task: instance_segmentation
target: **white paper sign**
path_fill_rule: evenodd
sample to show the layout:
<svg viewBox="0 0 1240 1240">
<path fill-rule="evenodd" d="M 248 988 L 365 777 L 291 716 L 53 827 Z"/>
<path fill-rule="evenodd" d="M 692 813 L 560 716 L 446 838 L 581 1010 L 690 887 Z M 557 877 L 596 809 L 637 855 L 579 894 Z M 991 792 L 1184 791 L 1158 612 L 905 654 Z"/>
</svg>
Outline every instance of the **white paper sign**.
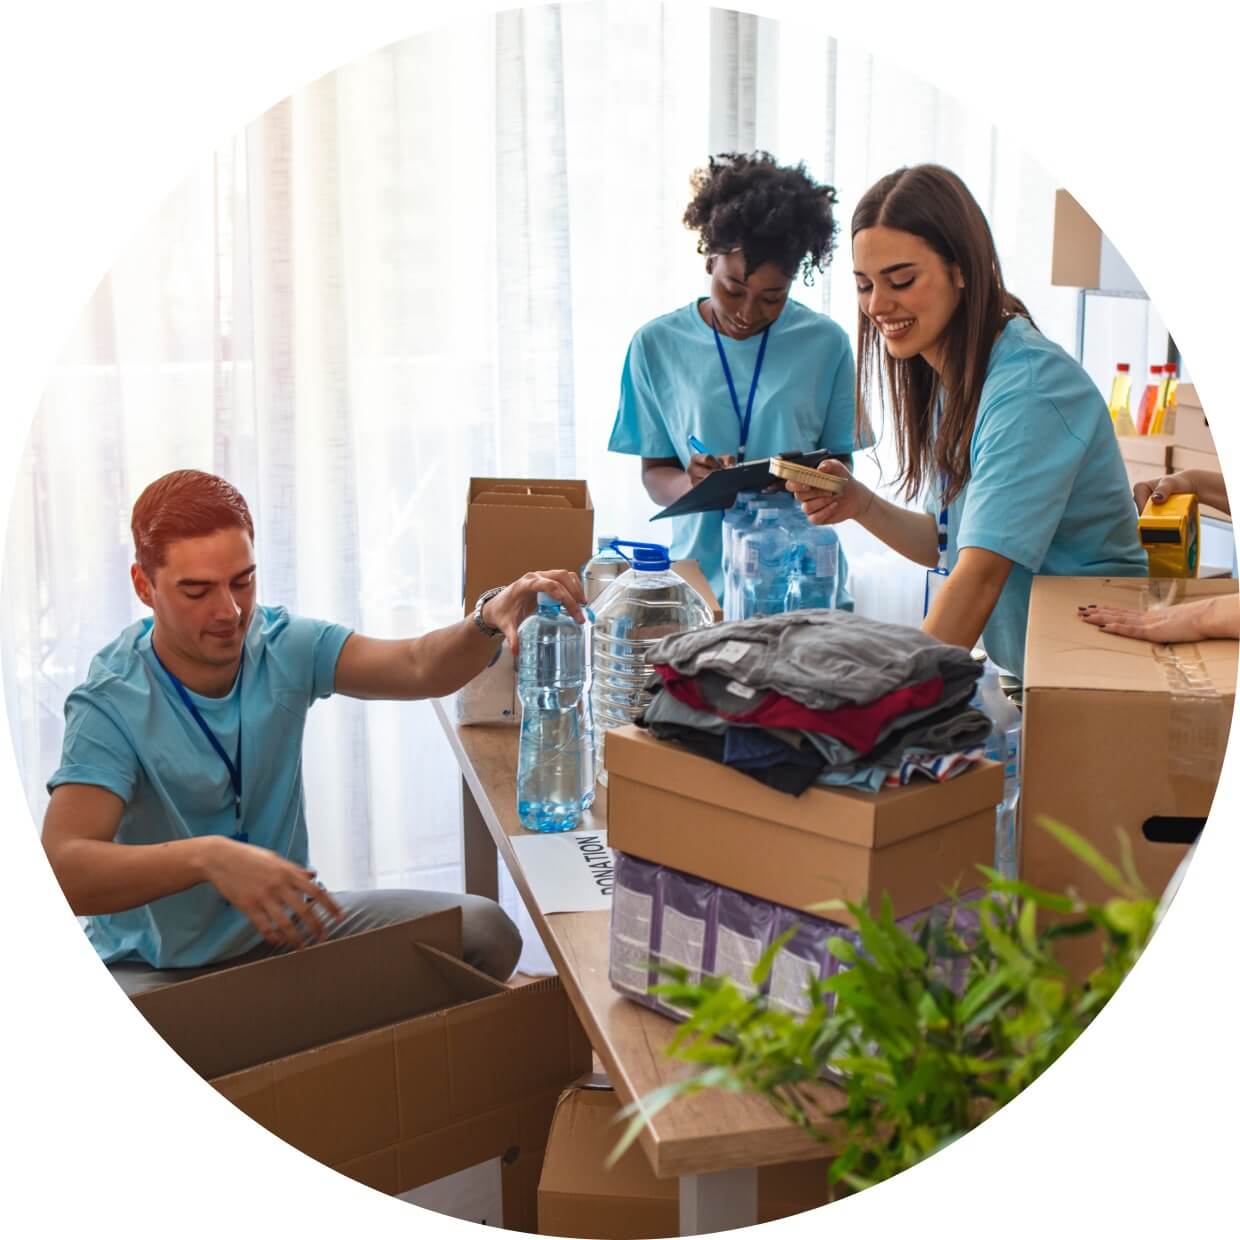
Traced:
<svg viewBox="0 0 1240 1240">
<path fill-rule="evenodd" d="M 582 912 L 610 909 L 614 882 L 614 861 L 605 831 L 576 831 L 556 834 L 527 834 L 511 838 L 511 843 L 541 913 Z"/>
<path fill-rule="evenodd" d="M 501 1159 L 497 1157 L 398 1195 L 400 1199 L 432 1211 L 485 1226 L 503 1227 Z"/>
</svg>

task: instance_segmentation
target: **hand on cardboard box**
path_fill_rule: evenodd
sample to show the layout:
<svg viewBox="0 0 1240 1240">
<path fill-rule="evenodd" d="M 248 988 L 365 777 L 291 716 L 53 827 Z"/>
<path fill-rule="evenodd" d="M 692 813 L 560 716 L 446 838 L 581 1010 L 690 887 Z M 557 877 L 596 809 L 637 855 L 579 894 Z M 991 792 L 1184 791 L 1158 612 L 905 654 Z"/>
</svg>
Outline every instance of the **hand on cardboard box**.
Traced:
<svg viewBox="0 0 1240 1240">
<path fill-rule="evenodd" d="M 222 897 L 246 916 L 269 944 L 279 947 L 298 948 L 317 942 L 326 937 L 329 923 L 343 918 L 343 912 L 330 895 L 316 882 L 314 872 L 281 857 L 268 849 L 221 836 L 211 838 L 211 848 L 205 857 L 203 867 L 206 876 Z"/>
<path fill-rule="evenodd" d="M 1077 608 L 1079 617 L 1086 622 L 1116 635 L 1159 643 L 1182 643 L 1215 638 L 1240 638 L 1240 596 L 1224 595 L 1148 611 L 1090 606 Z"/>
<path fill-rule="evenodd" d="M 485 605 L 482 620 L 489 626 L 500 629 L 515 655 L 519 648 L 517 633 L 522 622 L 537 609 L 537 594 L 543 593 L 553 597 L 575 621 L 583 624 L 586 618 L 584 610 L 586 599 L 581 581 L 577 573 L 566 570 L 548 570 L 528 573 L 506 587 Z"/>
</svg>

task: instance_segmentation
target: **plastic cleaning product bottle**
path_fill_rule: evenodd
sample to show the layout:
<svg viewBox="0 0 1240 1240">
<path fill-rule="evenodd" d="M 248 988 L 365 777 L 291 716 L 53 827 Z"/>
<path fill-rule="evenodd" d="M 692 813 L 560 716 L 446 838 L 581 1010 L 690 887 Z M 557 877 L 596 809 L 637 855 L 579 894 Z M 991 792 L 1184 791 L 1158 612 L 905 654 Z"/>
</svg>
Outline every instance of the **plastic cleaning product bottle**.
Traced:
<svg viewBox="0 0 1240 1240">
<path fill-rule="evenodd" d="M 1016 878 L 1018 868 L 1019 846 L 1020 753 L 1022 734 L 1022 717 L 1020 711 L 1005 695 L 1000 684 L 998 667 L 979 650 L 974 652 L 974 659 L 984 660 L 984 670 L 971 703 L 990 717 L 993 726 L 986 748 L 986 756 L 1004 766 L 1004 796 L 996 811 L 995 852 L 994 868 L 1005 877 Z"/>
<path fill-rule="evenodd" d="M 741 537 L 742 552 L 742 619 L 756 616 L 780 614 L 787 610 L 792 562 L 792 540 L 782 522 L 782 515 L 778 507 L 765 507 L 759 511 L 753 527 Z"/>
<path fill-rule="evenodd" d="M 551 596 L 539 592 L 537 611 L 525 620 L 518 631 L 517 684 L 521 713 L 517 782 L 517 807 L 520 820 L 527 829 L 542 832 L 559 832 L 575 827 L 594 798 L 593 747 L 589 690 L 590 686 L 589 632 L 573 620 Z"/>
<path fill-rule="evenodd" d="M 1128 363 L 1118 363 L 1112 383 L 1109 402 L 1109 407 L 1116 435 L 1136 435 L 1136 428 L 1131 415 L 1130 405 L 1131 393 L 1131 382 L 1130 367 Z"/>
<path fill-rule="evenodd" d="M 1178 403 L 1178 363 L 1170 362 L 1164 365 L 1164 378 L 1152 433 L 1157 434 L 1174 434 L 1176 427 L 1176 414 Z"/>
<path fill-rule="evenodd" d="M 795 534 L 794 565 L 788 604 L 788 610 L 812 608 L 835 608 L 838 592 L 838 575 L 839 541 L 837 533 L 829 526 L 816 526 L 806 520 L 802 529 Z"/>
<path fill-rule="evenodd" d="M 1137 434 L 1150 435 L 1158 401 L 1159 391 L 1161 386 L 1163 367 L 1159 365 L 1150 365 L 1149 370 L 1149 377 L 1141 398 L 1136 419 Z"/>
<path fill-rule="evenodd" d="M 615 579 L 628 569 L 628 564 L 622 555 L 611 546 L 614 536 L 598 536 L 596 554 L 584 565 L 581 571 L 582 582 L 587 604 L 592 607 L 594 602 Z"/>
<path fill-rule="evenodd" d="M 652 672 L 646 657 L 652 647 L 665 637 L 712 624 L 712 611 L 693 587 L 671 570 L 668 549 L 659 545 L 616 540 L 614 546 L 632 549 L 631 569 L 616 579 L 594 605 L 592 705 L 597 744 L 596 769 L 603 784 L 607 781 L 602 766 L 604 733 L 612 728 L 632 722 L 645 708 L 652 696 L 645 686 Z"/>
</svg>

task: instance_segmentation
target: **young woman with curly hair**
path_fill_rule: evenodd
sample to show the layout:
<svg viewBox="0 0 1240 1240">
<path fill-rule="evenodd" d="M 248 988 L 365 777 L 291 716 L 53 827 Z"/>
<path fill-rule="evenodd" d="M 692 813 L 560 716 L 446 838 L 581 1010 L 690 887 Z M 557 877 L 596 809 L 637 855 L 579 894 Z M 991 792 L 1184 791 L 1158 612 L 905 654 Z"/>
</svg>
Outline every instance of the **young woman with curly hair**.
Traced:
<svg viewBox="0 0 1240 1240">
<path fill-rule="evenodd" d="M 1145 576 L 1149 565 L 1137 537 L 1137 517 L 1105 401 L 1077 361 L 1038 331 L 1025 306 L 1006 289 L 992 235 L 981 209 L 959 177 L 936 164 L 900 169 L 877 182 L 859 201 L 852 220 L 852 250 L 858 302 L 858 400 L 860 407 L 890 411 L 905 498 L 920 497 L 922 507 L 906 508 L 877 497 L 836 461 L 819 468 L 850 480 L 838 496 L 792 487 L 813 523 L 830 524 L 853 518 L 896 551 L 928 568 L 924 630 L 947 642 L 972 648 L 980 637 L 997 665 L 1022 678 L 1030 591 L 1033 575 Z"/>
<path fill-rule="evenodd" d="M 711 473 L 742 458 L 754 460 L 780 453 L 823 449 L 846 456 L 854 450 L 854 368 L 848 336 L 836 322 L 788 297 L 798 273 L 808 282 L 829 263 L 837 227 L 832 211 L 837 199 L 833 187 L 816 183 L 801 166 L 781 166 L 766 152 L 718 154 L 692 176 L 693 197 L 684 215 L 685 226 L 696 231 L 710 278 L 709 294 L 642 326 L 633 338 L 624 363 L 618 411 L 609 444 L 610 450 L 641 456 L 644 489 L 657 504 L 669 505 Z M 719 598 L 723 598 L 722 512 L 711 512 L 675 518 L 672 556 L 697 560 Z M 852 606 L 844 589 L 841 556 L 841 605 Z M 692 451 L 690 436 L 710 451 Z"/>
</svg>

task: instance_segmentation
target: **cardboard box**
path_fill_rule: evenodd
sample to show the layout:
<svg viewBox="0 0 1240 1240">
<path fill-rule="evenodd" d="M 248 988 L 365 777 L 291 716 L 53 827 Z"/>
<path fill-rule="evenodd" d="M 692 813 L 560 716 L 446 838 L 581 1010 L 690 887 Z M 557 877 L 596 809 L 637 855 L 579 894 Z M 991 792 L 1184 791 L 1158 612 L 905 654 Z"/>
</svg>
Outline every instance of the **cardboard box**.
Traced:
<svg viewBox="0 0 1240 1240">
<path fill-rule="evenodd" d="M 516 689 L 516 664 L 510 649 L 505 645 L 496 663 L 485 670 L 458 693 L 456 700 L 456 717 L 462 725 L 498 723 L 516 725 L 520 723 L 520 707 Z M 715 623 L 722 621 L 722 609 L 696 561 L 673 561 L 671 569 L 697 590 L 711 610 Z"/>
<path fill-rule="evenodd" d="M 1229 731 L 1235 691 L 1238 642 L 1217 640 L 1182 646 L 1164 646 L 1114 637 L 1078 621 L 1076 608 L 1085 603 L 1134 608 L 1236 592 L 1236 581 L 1038 577 L 1033 581 L 1027 638 L 1023 709 L 1021 877 L 1041 888 L 1059 891 L 1071 886 L 1093 901 L 1109 897 L 1111 891 L 1035 823 L 1042 816 L 1051 817 L 1083 835 L 1112 860 L 1119 861 L 1118 831 L 1131 841 L 1138 870 L 1152 892 L 1161 892 L 1210 808 Z M 1091 940 L 1063 942 L 1060 956 L 1082 977 L 1097 960 L 1097 947 Z"/>
<path fill-rule="evenodd" d="M 593 506 L 585 480 L 472 478 L 468 487 L 463 535 L 463 602 L 465 615 L 471 612 L 480 593 L 492 587 L 505 585 L 528 572 L 544 569 L 578 570 L 593 554 Z"/>
<path fill-rule="evenodd" d="M 532 1230 L 535 1222 L 535 1188 L 555 1100 L 566 1085 L 591 1068 L 591 1050 L 557 978 L 510 989 L 461 962 L 460 909 L 450 910 L 146 992 L 132 1000 L 147 1020 L 186 1062 L 246 1114 L 303 1153 L 386 1194 L 400 1194 L 499 1157 L 505 1227 Z"/>
<path fill-rule="evenodd" d="M 826 900 L 866 901 L 877 912 L 883 891 L 889 894 L 897 917 L 933 906 L 955 882 L 962 891 L 976 886 L 977 865 L 994 863 L 995 807 L 1003 795 L 1003 769 L 989 762 L 944 784 L 917 783 L 872 793 L 815 786 L 799 796 L 787 795 L 748 776 L 630 725 L 606 733 L 605 762 L 608 773 L 608 840 L 610 847 L 788 907 L 808 910 Z M 845 909 L 829 915 L 850 926 L 856 922 Z"/>
<path fill-rule="evenodd" d="M 1171 456 L 1171 472 L 1193 469 L 1222 473 L 1218 458 L 1213 452 L 1205 452 L 1182 446 L 1177 443 L 1173 448 Z M 1219 520 L 1230 521 L 1230 516 L 1218 509 L 1202 504 L 1200 508 L 1202 514 Z"/>
<path fill-rule="evenodd" d="M 612 1090 L 572 1088 L 563 1094 L 556 1108 L 538 1190 L 538 1227 L 540 1235 L 578 1237 L 584 1240 L 642 1240 L 679 1235 L 678 1180 L 655 1178 L 640 1144 L 633 1144 L 615 1166 L 607 1169 L 605 1162 L 624 1129 L 617 1121 L 620 1104 Z M 763 1167 L 758 1170 L 758 1221 L 763 1223 L 827 1204 L 827 1159 Z"/>
<path fill-rule="evenodd" d="M 1217 455 L 1217 450 L 1204 412 L 1198 408 L 1179 406 L 1176 412 L 1175 430 L 1172 436 L 1176 445 L 1197 451 Z"/>
<path fill-rule="evenodd" d="M 1102 246 L 1102 232 L 1092 218 L 1066 190 L 1056 190 L 1053 227 L 1051 284 L 1081 288 L 1095 288 L 1099 286 Z"/>
</svg>

